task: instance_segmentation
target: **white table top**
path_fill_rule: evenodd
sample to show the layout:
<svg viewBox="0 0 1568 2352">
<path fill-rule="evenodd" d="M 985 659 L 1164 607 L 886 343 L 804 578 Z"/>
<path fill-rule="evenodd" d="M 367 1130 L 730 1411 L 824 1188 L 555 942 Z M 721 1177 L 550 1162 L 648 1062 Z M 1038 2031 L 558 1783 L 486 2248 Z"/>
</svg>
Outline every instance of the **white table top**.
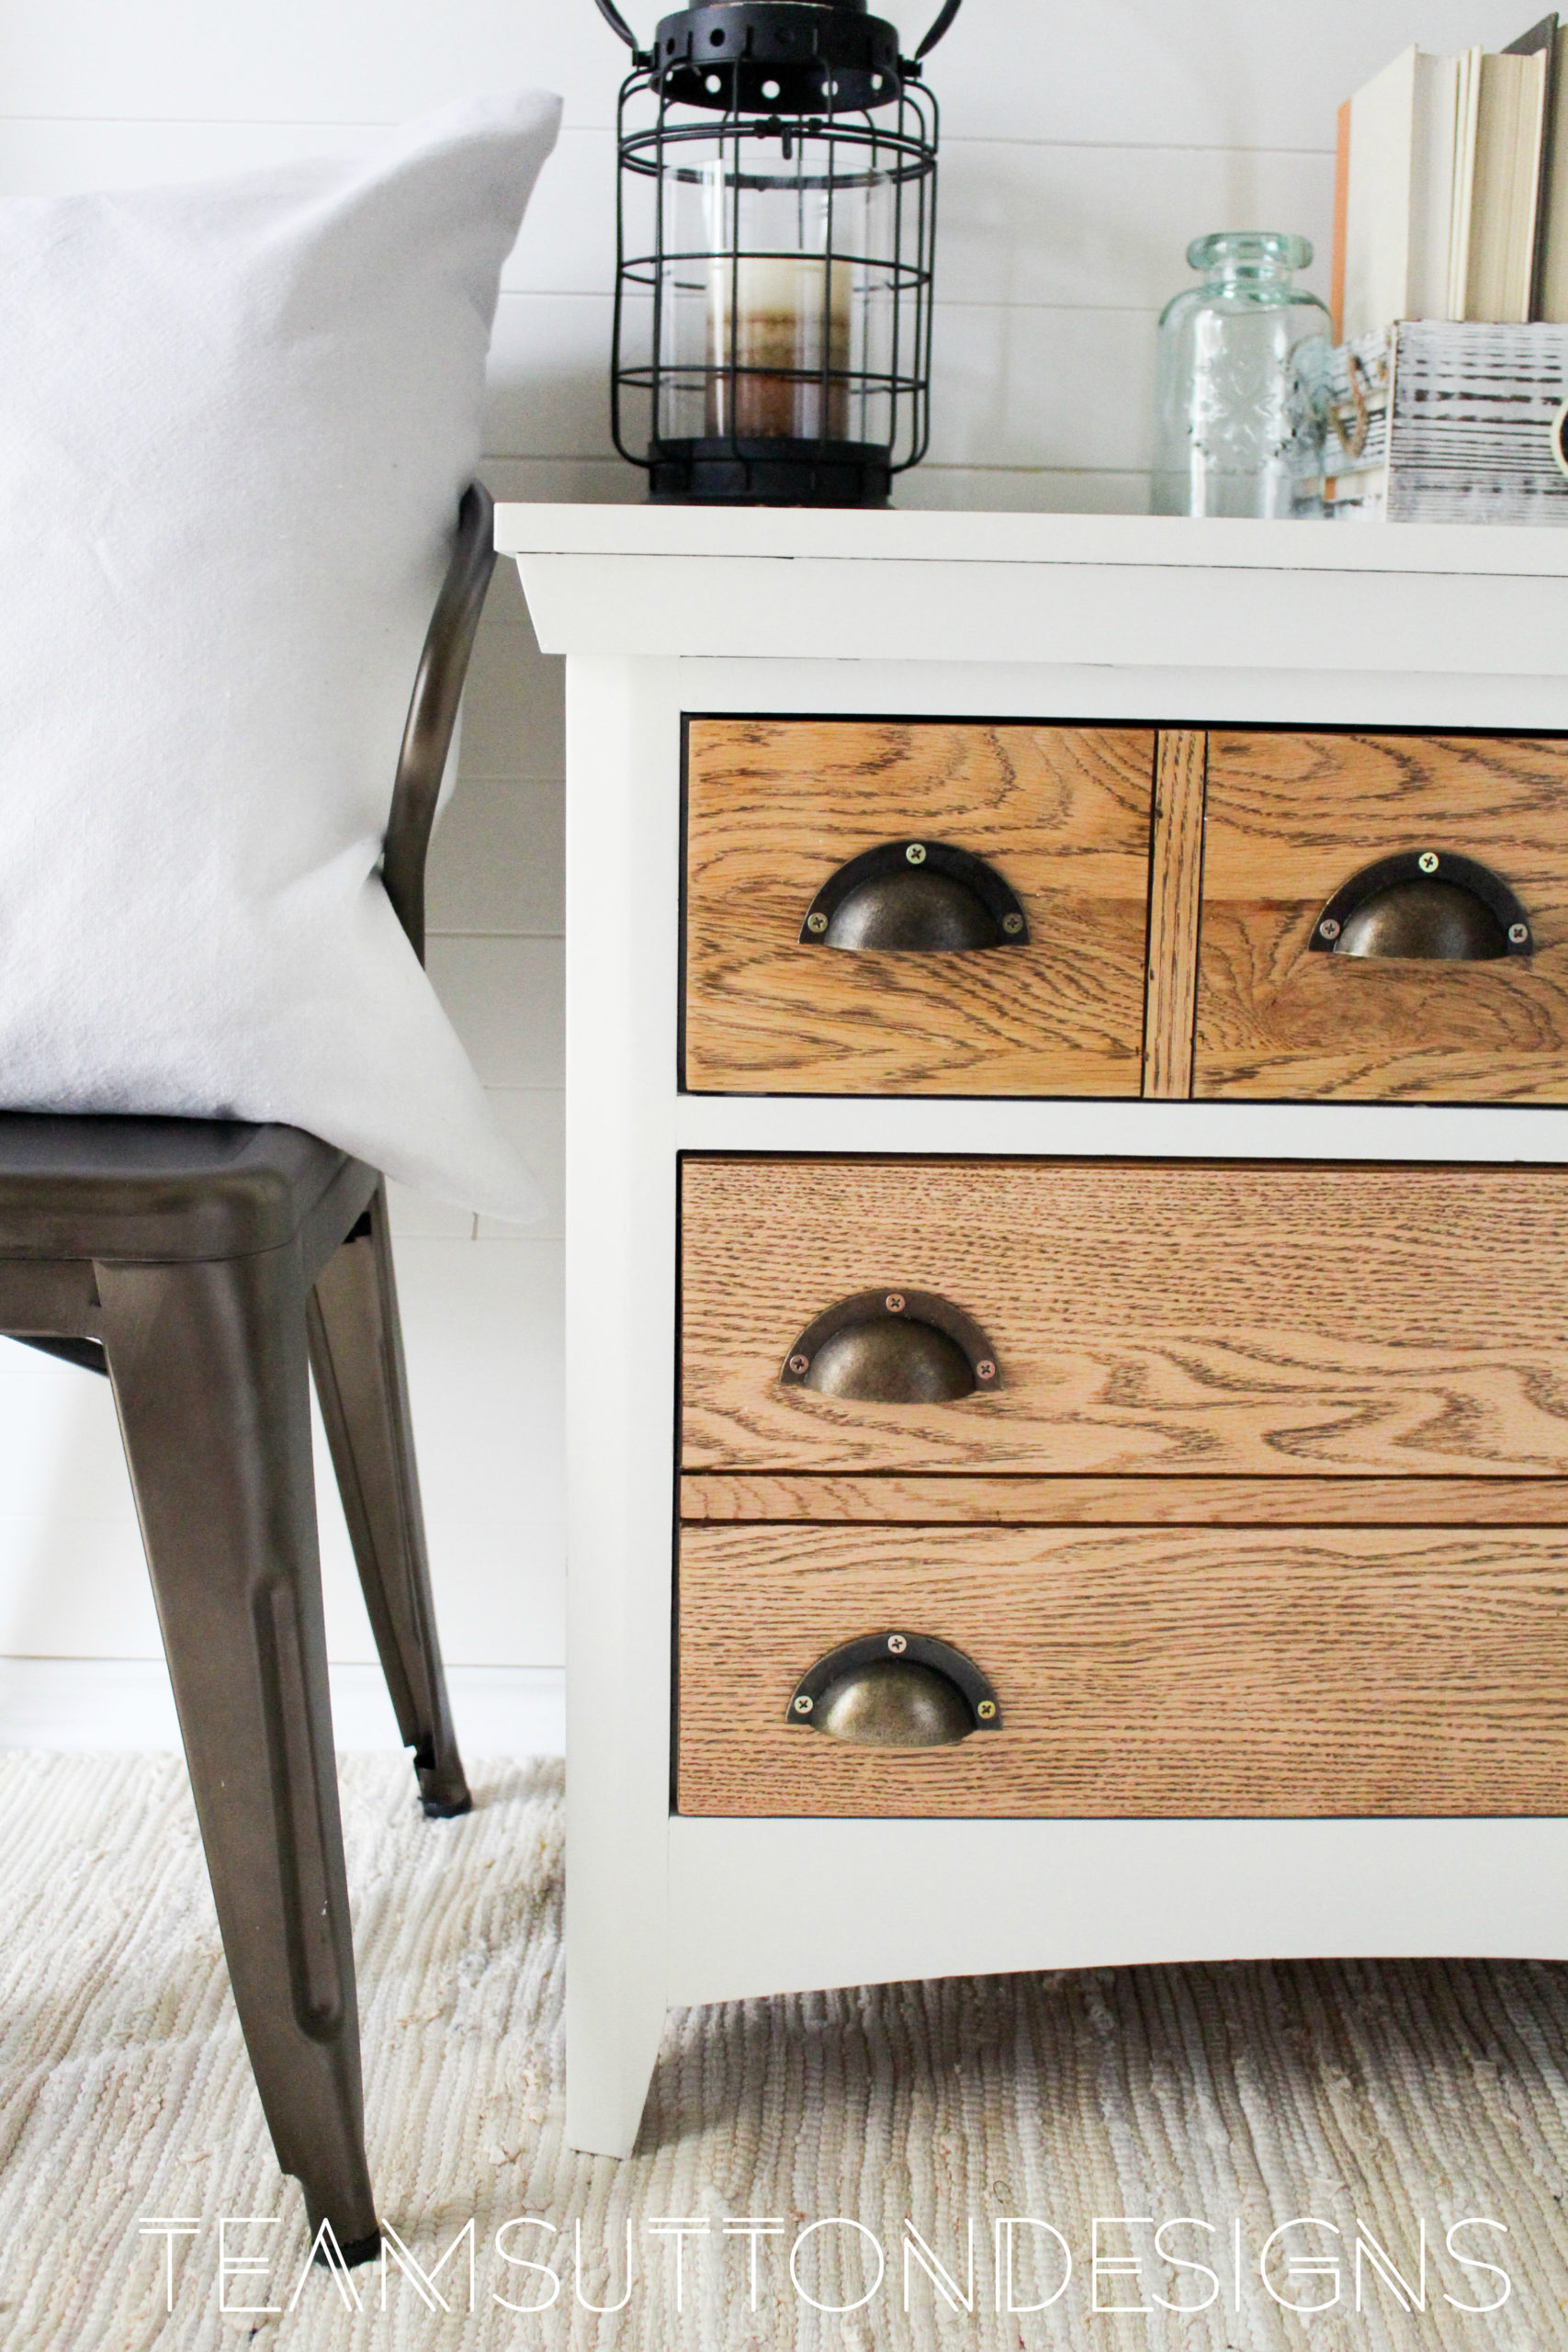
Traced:
<svg viewBox="0 0 1568 2352">
<path fill-rule="evenodd" d="M 496 508 L 497 548 L 517 560 L 540 644 L 546 652 L 634 659 L 840 661 L 1010 664 L 1166 672 L 1195 671 L 1568 680 L 1568 529 L 1249 522 L 1111 515 L 508 504 Z M 1567 704 L 1560 715 L 1502 723 L 1568 725 Z"/>
<path fill-rule="evenodd" d="M 959 511 L 890 511 L 627 504 L 502 503 L 495 511 L 496 547 L 502 555 L 785 560 L 927 562 L 1023 565 L 1106 565 L 1212 570 L 1568 578 L 1568 528 L 1245 521 L 1137 515 Z"/>
</svg>

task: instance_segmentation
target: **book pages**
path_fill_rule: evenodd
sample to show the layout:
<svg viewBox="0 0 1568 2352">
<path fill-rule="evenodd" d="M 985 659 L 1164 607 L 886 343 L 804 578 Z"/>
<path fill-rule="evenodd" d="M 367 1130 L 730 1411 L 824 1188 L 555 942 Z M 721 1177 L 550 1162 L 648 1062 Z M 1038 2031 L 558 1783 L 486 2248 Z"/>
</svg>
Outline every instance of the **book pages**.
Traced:
<svg viewBox="0 0 1568 2352">
<path fill-rule="evenodd" d="M 1540 51 L 1531 55 L 1498 54 L 1480 58 L 1470 230 L 1462 317 L 1478 322 L 1525 323 L 1529 318 L 1546 84 L 1546 56 Z"/>
<path fill-rule="evenodd" d="M 1467 298 L 1481 74 L 1483 52 L 1477 47 L 1461 52 L 1456 61 L 1458 71 L 1452 212 L 1450 225 L 1449 280 L 1445 314 L 1450 320 L 1463 320 Z"/>
<path fill-rule="evenodd" d="M 1440 320 L 1450 317 L 1450 269 L 1460 102 L 1461 61 L 1456 57 L 1418 53 L 1416 63 L 1410 207 L 1409 255 L 1406 310 L 1390 316 Z"/>
</svg>

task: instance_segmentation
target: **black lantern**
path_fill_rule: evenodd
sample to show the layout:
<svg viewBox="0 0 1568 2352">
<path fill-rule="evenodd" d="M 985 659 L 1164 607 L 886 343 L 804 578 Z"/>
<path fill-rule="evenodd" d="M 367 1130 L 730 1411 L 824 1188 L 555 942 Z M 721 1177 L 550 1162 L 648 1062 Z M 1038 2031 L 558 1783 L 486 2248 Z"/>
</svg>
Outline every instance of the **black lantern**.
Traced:
<svg viewBox="0 0 1568 2352">
<path fill-rule="evenodd" d="M 948 0 L 912 59 L 902 58 L 895 27 L 867 13 L 866 0 L 703 0 L 660 22 L 652 51 L 642 52 L 613 0 L 596 3 L 634 54 L 618 112 L 618 243 L 612 373 L 614 439 L 621 455 L 648 470 L 655 502 L 883 506 L 895 473 L 917 463 L 927 448 L 938 108 L 921 83 L 921 61 L 956 17 L 962 0 Z"/>
</svg>

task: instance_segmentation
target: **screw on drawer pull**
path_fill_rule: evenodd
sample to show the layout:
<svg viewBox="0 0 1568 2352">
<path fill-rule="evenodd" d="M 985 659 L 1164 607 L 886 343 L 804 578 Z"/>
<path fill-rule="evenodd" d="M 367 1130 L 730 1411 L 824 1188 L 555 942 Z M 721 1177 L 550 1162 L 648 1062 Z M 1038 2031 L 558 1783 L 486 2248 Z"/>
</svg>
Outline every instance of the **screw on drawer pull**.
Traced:
<svg viewBox="0 0 1568 2352">
<path fill-rule="evenodd" d="M 1362 869 L 1337 890 L 1318 917 L 1310 943 L 1312 951 L 1363 957 L 1477 961 L 1531 956 L 1534 944 L 1529 916 L 1508 885 L 1483 865 L 1452 853 L 1427 849 L 1388 856 Z"/>
<path fill-rule="evenodd" d="M 1015 893 L 994 868 L 970 853 L 949 844 L 923 840 L 898 840 L 864 852 L 840 868 L 820 888 L 803 922 L 799 943 L 856 952 L 874 950 L 915 953 L 966 952 L 1027 944 L 1028 921 Z"/>
<path fill-rule="evenodd" d="M 994 1689 L 979 1668 L 960 1651 L 934 1637 L 897 1631 L 864 1636 L 833 1650 L 807 1670 L 792 1694 L 786 1719 L 793 1727 L 812 1730 L 847 1744 L 890 1748 L 929 1747 L 956 1744 L 976 1732 L 1000 1729 L 1002 1717 Z"/>
<path fill-rule="evenodd" d="M 890 1403 L 941 1403 L 995 1390 L 1002 1385 L 996 1353 L 985 1333 L 966 1314 L 939 1295 L 884 1285 L 845 1298 L 815 1318 L 794 1342 L 780 1375 L 782 1385 L 857 1401 Z"/>
</svg>

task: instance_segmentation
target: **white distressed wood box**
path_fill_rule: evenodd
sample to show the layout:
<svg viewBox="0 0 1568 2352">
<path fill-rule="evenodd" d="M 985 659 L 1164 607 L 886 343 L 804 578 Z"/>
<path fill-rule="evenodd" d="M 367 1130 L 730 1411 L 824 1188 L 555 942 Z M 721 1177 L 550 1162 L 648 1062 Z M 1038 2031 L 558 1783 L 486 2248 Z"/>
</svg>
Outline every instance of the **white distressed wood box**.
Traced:
<svg viewBox="0 0 1568 2352">
<path fill-rule="evenodd" d="M 1316 404 L 1327 419 L 1320 447 L 1314 437 L 1299 444 L 1297 505 L 1304 514 L 1320 504 L 1333 520 L 1547 526 L 1568 522 L 1568 485 L 1562 439 L 1568 392 L 1568 326 L 1404 322 L 1337 347 L 1329 356 Z"/>
</svg>

